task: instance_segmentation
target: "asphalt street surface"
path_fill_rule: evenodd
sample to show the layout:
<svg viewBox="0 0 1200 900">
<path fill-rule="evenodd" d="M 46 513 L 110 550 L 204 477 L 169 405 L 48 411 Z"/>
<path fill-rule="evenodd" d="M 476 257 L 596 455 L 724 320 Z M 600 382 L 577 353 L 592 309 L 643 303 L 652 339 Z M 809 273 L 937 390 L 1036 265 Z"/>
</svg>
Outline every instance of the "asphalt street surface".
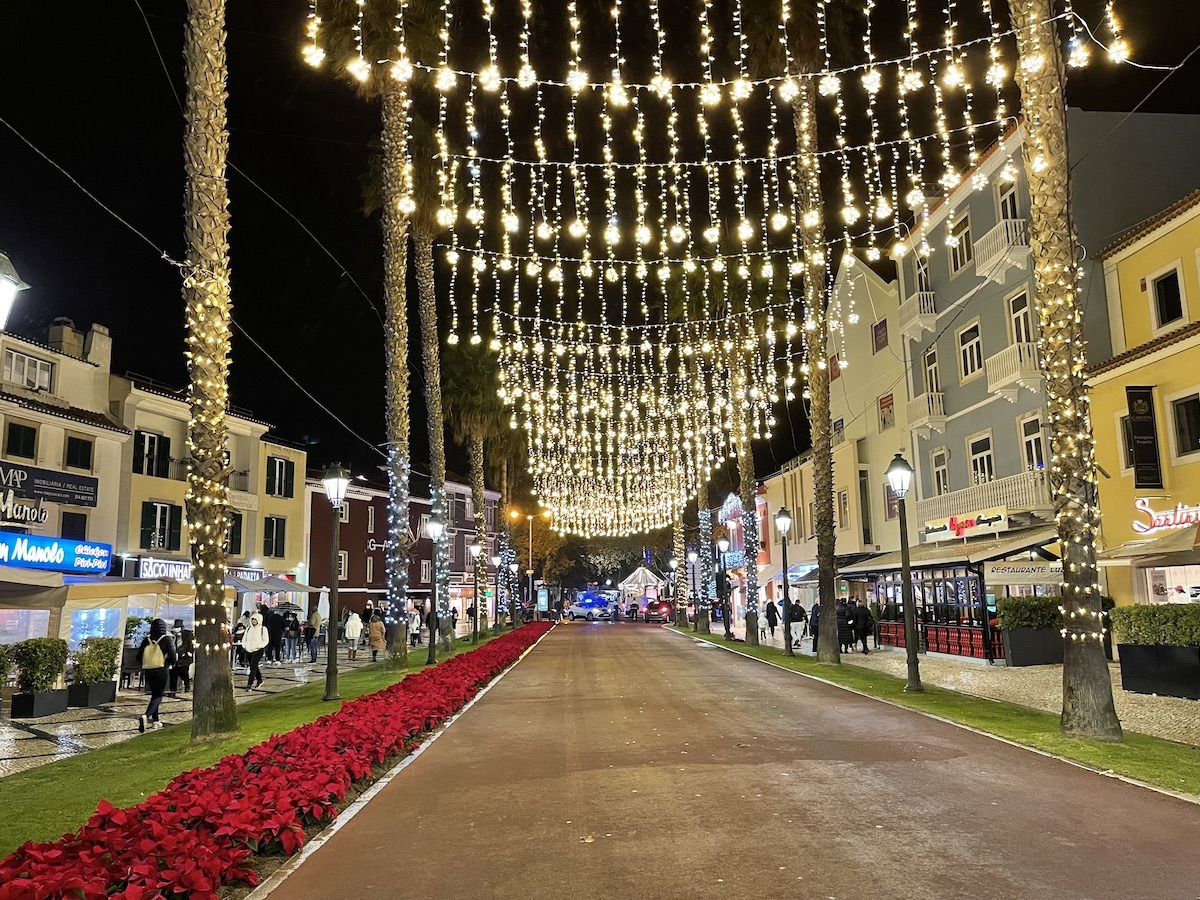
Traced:
<svg viewBox="0 0 1200 900">
<path fill-rule="evenodd" d="M 711 647 L 653 626 L 573 623 L 558 627 L 270 895 L 273 900 L 296 898 L 605 898 L 812 898 L 820 900 L 863 898 L 1181 898 L 1200 899 L 1200 807 L 1106 777 Z"/>
</svg>

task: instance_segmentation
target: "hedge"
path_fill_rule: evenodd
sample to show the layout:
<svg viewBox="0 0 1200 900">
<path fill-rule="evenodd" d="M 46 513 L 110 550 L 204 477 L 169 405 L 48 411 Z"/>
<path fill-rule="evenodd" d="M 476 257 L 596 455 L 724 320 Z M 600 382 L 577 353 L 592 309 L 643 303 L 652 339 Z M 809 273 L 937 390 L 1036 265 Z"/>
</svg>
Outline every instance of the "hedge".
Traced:
<svg viewBox="0 0 1200 900">
<path fill-rule="evenodd" d="M 68 646 L 65 640 L 54 638 L 35 638 L 16 643 L 11 649 L 11 658 L 18 670 L 17 684 L 19 692 L 31 694 L 42 693 L 52 690 L 59 677 L 64 672 L 68 655 Z"/>
<path fill-rule="evenodd" d="M 1118 643 L 1142 645 L 1200 646 L 1200 604 L 1136 604 L 1114 608 L 1110 613 Z"/>
<path fill-rule="evenodd" d="M 1000 628 L 1008 630 L 1018 628 L 1049 629 L 1060 630 L 1062 626 L 1062 618 L 1060 610 L 1060 598 L 1056 596 L 1000 597 L 997 602 L 998 618 Z"/>
</svg>

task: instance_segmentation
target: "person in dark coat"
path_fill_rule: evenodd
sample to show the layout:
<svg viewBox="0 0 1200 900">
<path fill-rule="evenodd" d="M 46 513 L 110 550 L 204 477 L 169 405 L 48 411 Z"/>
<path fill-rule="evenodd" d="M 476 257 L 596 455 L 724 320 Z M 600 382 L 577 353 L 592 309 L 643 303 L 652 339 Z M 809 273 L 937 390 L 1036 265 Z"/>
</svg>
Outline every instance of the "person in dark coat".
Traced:
<svg viewBox="0 0 1200 900">
<path fill-rule="evenodd" d="M 149 728 L 158 729 L 163 727 L 159 719 L 159 709 L 168 685 L 168 674 L 176 661 L 174 642 L 169 634 L 165 620 L 156 617 L 152 622 L 148 636 L 144 638 L 137 652 L 137 663 L 142 669 L 147 687 L 151 693 L 151 698 L 144 714 L 139 717 L 139 731 L 144 732 Z M 148 654 L 147 649 L 155 645 L 156 650 Z"/>
<path fill-rule="evenodd" d="M 194 650 L 193 631 L 183 628 L 183 619 L 175 619 L 172 631 L 172 637 L 177 659 L 170 670 L 170 683 L 169 692 L 172 697 L 176 694 L 179 682 L 182 681 L 184 693 L 190 691 L 190 668 L 194 658 Z"/>
<path fill-rule="evenodd" d="M 282 665 L 282 658 L 283 640 L 286 624 L 284 616 L 276 610 L 272 610 L 269 616 L 264 623 L 267 628 L 270 639 L 266 654 L 268 662 L 277 666 Z"/>
<path fill-rule="evenodd" d="M 861 642 L 863 655 L 868 654 L 867 639 L 873 632 L 874 622 L 865 602 L 860 599 L 851 611 L 852 623 L 856 640 Z"/>
<path fill-rule="evenodd" d="M 855 638 L 850 605 L 843 599 L 838 604 L 836 613 L 838 636 L 841 652 L 849 652 L 853 646 Z"/>
<path fill-rule="evenodd" d="M 809 622 L 810 631 L 812 636 L 812 645 L 813 653 L 816 654 L 818 647 L 818 641 L 820 633 L 819 626 L 820 619 L 821 603 L 818 601 L 814 603 L 811 612 Z"/>
<path fill-rule="evenodd" d="M 779 613 L 774 601 L 768 601 L 765 608 L 765 614 L 766 624 L 771 638 L 773 639 L 775 631 L 779 621 Z"/>
</svg>

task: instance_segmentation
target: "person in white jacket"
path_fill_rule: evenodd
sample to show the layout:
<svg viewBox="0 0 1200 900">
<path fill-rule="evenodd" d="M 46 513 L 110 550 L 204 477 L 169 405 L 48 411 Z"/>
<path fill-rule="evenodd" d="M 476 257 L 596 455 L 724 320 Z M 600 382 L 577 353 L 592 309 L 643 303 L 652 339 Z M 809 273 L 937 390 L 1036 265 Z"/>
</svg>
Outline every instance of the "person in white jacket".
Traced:
<svg viewBox="0 0 1200 900">
<path fill-rule="evenodd" d="M 344 630 L 345 636 L 348 642 L 348 660 L 355 660 L 356 658 L 358 643 L 363 631 L 363 624 L 359 615 L 355 611 L 350 611 L 345 623 Z"/>
<path fill-rule="evenodd" d="M 242 636 L 242 648 L 248 660 L 248 682 L 245 689 L 251 690 L 263 683 L 263 677 L 259 668 L 259 664 L 265 649 L 270 643 L 270 634 L 262 622 L 262 616 L 258 613 L 254 613 L 251 617 L 249 625 Z"/>
</svg>

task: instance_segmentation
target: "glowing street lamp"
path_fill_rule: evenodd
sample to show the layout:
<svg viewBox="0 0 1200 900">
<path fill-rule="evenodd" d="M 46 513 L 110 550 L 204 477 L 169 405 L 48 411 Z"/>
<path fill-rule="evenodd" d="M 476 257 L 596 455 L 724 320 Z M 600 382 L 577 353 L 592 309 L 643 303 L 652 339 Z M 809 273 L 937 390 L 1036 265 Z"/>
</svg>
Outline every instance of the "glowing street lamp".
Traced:
<svg viewBox="0 0 1200 900">
<path fill-rule="evenodd" d="M 427 660 L 427 664 L 432 665 L 436 662 L 436 650 L 437 634 L 440 629 L 440 618 L 437 611 L 438 607 L 438 588 L 436 571 L 432 580 L 431 605 L 428 616 L 429 628 L 429 646 Z M 435 515 L 426 520 L 425 531 L 433 544 L 432 553 L 432 558 L 436 560 L 437 556 L 437 546 L 446 531 L 446 524 Z"/>
<path fill-rule="evenodd" d="M 794 656 L 794 650 L 792 646 L 789 586 L 787 552 L 788 543 L 787 539 L 792 523 L 792 518 L 786 507 L 781 507 L 777 512 L 774 518 L 776 529 L 781 539 L 781 561 L 783 573 L 783 617 L 782 615 L 785 650 L 785 655 Z"/>
<path fill-rule="evenodd" d="M 341 520 L 340 509 L 344 502 L 352 474 L 339 463 L 335 463 L 326 470 L 322 478 L 324 489 L 332 510 L 331 545 L 331 577 L 329 619 L 327 634 L 327 658 L 325 690 L 322 701 L 339 700 L 337 654 L 338 650 L 337 627 L 339 620 L 338 597 L 340 550 L 340 528 Z"/>
<path fill-rule="evenodd" d="M 479 635 L 479 607 L 481 599 L 480 595 L 481 587 L 476 579 L 475 590 L 475 599 L 473 604 L 472 643 L 477 643 Z M 469 553 L 472 563 L 473 571 L 477 566 L 477 562 L 483 551 L 483 545 L 476 538 L 468 547 Z"/>
<path fill-rule="evenodd" d="M 502 557 L 498 554 L 494 554 L 491 559 L 495 572 L 495 590 L 493 614 L 493 635 L 499 634 L 500 585 L 501 567 Z"/>
<path fill-rule="evenodd" d="M 692 565 L 692 571 L 691 584 L 694 607 L 693 626 L 693 631 L 698 631 L 699 625 L 699 615 L 701 604 L 698 587 L 698 564 L 699 554 L 694 548 L 689 550 L 686 555 L 688 563 Z M 684 623 L 686 626 L 686 618 Z"/>
<path fill-rule="evenodd" d="M 721 606 L 723 624 L 727 639 L 732 637 L 732 627 L 730 609 L 726 603 L 726 594 L 728 587 L 728 579 L 725 561 L 725 554 L 729 551 L 730 543 L 726 537 L 722 537 L 717 541 L 718 559 L 718 569 L 719 577 L 717 581 L 717 587 L 718 601 Z"/>
<path fill-rule="evenodd" d="M 915 603 L 913 597 L 905 496 L 910 489 L 914 470 L 898 452 L 885 473 L 891 489 L 898 499 L 899 522 L 902 566 L 901 575 L 902 582 L 901 587 L 904 612 L 904 625 L 907 665 L 907 681 L 905 690 L 909 692 L 922 692 L 923 688 L 919 672 L 917 631 L 915 617 Z"/>
</svg>

